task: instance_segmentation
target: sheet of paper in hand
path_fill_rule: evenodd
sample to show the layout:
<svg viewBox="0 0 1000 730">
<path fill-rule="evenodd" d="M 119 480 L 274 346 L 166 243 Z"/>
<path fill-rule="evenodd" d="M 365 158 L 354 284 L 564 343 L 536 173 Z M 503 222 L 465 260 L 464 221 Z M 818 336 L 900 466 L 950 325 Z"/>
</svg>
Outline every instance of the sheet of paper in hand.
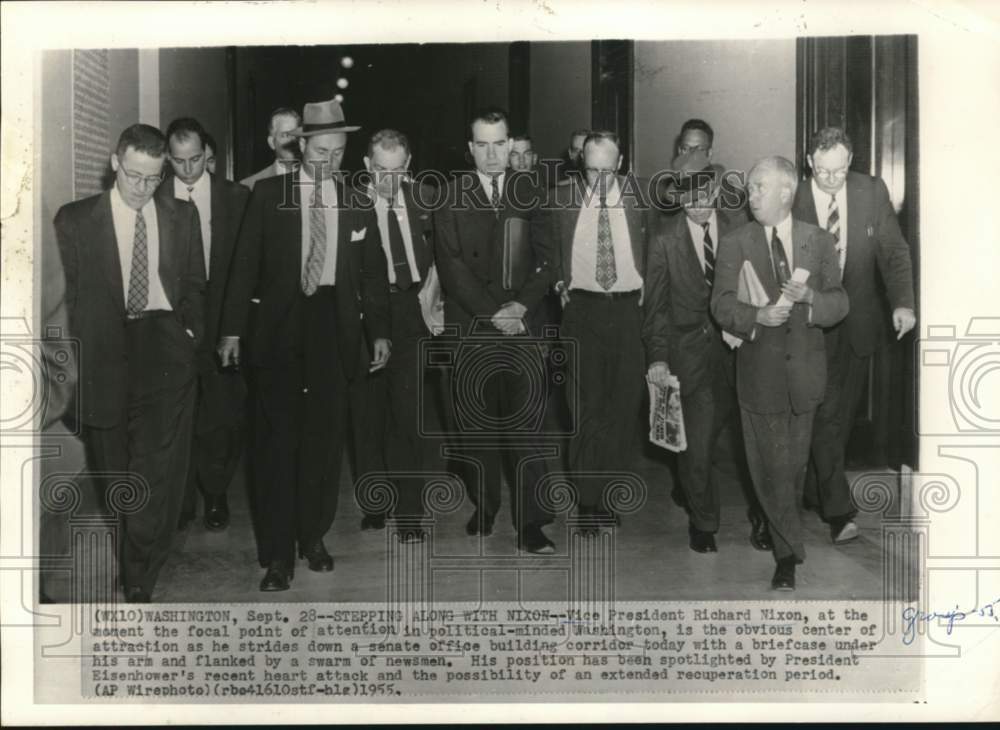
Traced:
<svg viewBox="0 0 1000 730">
<path fill-rule="evenodd" d="M 686 438 L 681 404 L 679 380 L 671 374 L 667 386 L 659 386 L 647 380 L 649 390 L 650 408 L 649 421 L 650 425 L 649 440 L 656 445 L 672 451 L 678 452 L 686 450 Z"/>
</svg>

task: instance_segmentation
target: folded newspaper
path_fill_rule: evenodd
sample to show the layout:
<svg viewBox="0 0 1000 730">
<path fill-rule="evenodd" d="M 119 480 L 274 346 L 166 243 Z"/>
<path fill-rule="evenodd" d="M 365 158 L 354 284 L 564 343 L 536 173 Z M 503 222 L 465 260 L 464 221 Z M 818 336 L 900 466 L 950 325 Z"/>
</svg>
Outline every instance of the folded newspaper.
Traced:
<svg viewBox="0 0 1000 730">
<path fill-rule="evenodd" d="M 757 307 L 769 306 L 769 298 L 764 287 L 750 262 L 745 260 L 739 276 L 737 293 L 738 301 Z M 733 350 L 743 344 L 743 339 L 723 330 L 723 339 Z M 792 280 L 799 282 L 807 282 L 810 271 L 803 268 L 796 268 L 792 274 Z M 793 304 L 783 293 L 774 306 L 789 306 Z"/>
<path fill-rule="evenodd" d="M 681 404 L 679 380 L 670 374 L 667 386 L 659 386 L 647 380 L 649 390 L 650 404 L 649 422 L 650 426 L 649 439 L 653 444 L 672 451 L 678 452 L 686 450 L 686 438 Z"/>
</svg>

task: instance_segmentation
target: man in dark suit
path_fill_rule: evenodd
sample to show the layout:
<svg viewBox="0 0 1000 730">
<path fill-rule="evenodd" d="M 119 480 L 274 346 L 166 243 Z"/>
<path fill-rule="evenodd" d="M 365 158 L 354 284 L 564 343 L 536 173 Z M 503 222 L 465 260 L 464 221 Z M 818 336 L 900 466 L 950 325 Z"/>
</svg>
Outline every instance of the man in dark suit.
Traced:
<svg viewBox="0 0 1000 730">
<path fill-rule="evenodd" d="M 419 419 L 418 406 L 423 370 L 419 357 L 419 341 L 429 335 L 418 296 L 433 264 L 433 224 L 431 216 L 432 191 L 409 181 L 410 148 L 407 136 L 397 130 L 383 129 L 371 136 L 364 162 L 371 176 L 369 186 L 363 190 L 374 206 L 380 239 L 388 270 L 392 355 L 385 369 L 368 377 L 369 387 L 360 390 L 369 402 L 354 404 L 362 422 L 354 435 L 372 455 L 367 460 L 377 470 L 412 474 L 424 470 L 423 446 L 418 427 Z M 424 539 L 423 529 L 414 523 L 423 513 L 421 498 L 422 479 L 402 476 L 394 478 L 397 493 L 396 516 L 410 518 L 400 530 L 400 539 L 405 542 L 418 542 Z M 362 529 L 381 529 L 385 523 L 386 513 L 370 513 L 362 519 Z"/>
<path fill-rule="evenodd" d="M 613 132 L 598 131 L 588 134 L 583 147 L 584 178 L 554 188 L 554 199 L 539 216 L 533 236 L 544 241 L 543 248 L 552 254 L 554 284 L 563 304 L 562 337 L 576 341 L 576 363 L 570 363 L 567 387 L 574 407 L 576 433 L 569 443 L 569 470 L 580 475 L 631 470 L 630 456 L 637 443 L 637 421 L 644 385 L 641 296 L 643 287 L 648 239 L 653 229 L 653 209 L 647 197 L 647 181 L 630 176 L 616 176 L 622 161 L 619 139 Z M 616 518 L 602 503 L 598 480 L 583 478 L 579 485 L 579 512 L 604 521 Z"/>
<path fill-rule="evenodd" d="M 798 507 L 807 462 L 813 415 L 825 392 L 826 364 L 822 327 L 833 325 L 846 315 L 849 301 L 841 283 L 832 236 L 817 227 L 794 219 L 790 213 L 797 183 L 794 165 L 782 157 L 769 157 L 758 161 L 750 171 L 748 188 L 751 211 L 755 220 L 724 237 L 720 243 L 712 300 L 712 314 L 723 329 L 742 339 L 737 358 L 737 385 L 748 464 L 758 497 L 769 521 L 777 565 L 771 586 L 778 590 L 795 590 L 795 566 L 805 558 Z M 755 307 L 753 294 L 740 295 L 741 289 L 753 292 L 753 284 L 740 286 L 740 279 L 761 283 L 769 304 Z"/>
<path fill-rule="evenodd" d="M 196 353 L 205 334 L 204 313 L 205 270 L 198 210 L 189 202 L 153 197 L 162 178 L 166 141 L 158 129 L 137 123 L 123 131 L 111 160 L 116 182 L 110 191 L 62 206 L 54 222 L 66 278 L 66 298 L 71 334 L 80 341 L 80 410 L 90 470 L 111 479 L 124 474 L 134 475 L 149 491 L 134 496 L 142 505 L 125 517 L 121 553 L 121 580 L 127 602 L 148 602 L 168 552 L 181 507 L 190 452 L 196 381 Z"/>
<path fill-rule="evenodd" d="M 543 193 L 528 173 L 507 173 L 510 142 L 507 116 L 498 108 L 478 112 L 471 122 L 469 146 L 477 171 L 459 175 L 446 189 L 445 204 L 435 212 L 435 258 L 445 298 L 445 322 L 458 329 L 461 342 L 454 373 L 461 373 L 466 366 L 494 371 L 482 380 L 482 392 L 467 393 L 457 378 L 445 389 L 451 423 L 462 424 L 459 412 L 477 411 L 474 427 L 511 420 L 522 408 L 542 409 L 545 404 L 531 402 L 533 387 L 530 377 L 543 372 L 540 351 L 517 344 L 528 334 L 524 319 L 537 306 L 549 285 L 548 261 L 544 251 L 530 250 L 527 227 Z M 467 475 L 466 486 L 476 509 L 466 527 L 468 534 L 490 536 L 501 499 L 502 453 L 511 490 L 511 511 L 520 549 L 533 553 L 552 553 L 555 547 L 541 528 L 552 519 L 538 501 L 536 490 L 546 468 L 536 445 L 525 443 L 519 465 L 512 448 L 468 449 L 466 453 L 476 457 L 479 476 Z M 505 269 L 504 254 L 505 239 L 517 260 Z M 510 368 L 511 361 L 520 364 L 521 368 Z M 455 435 L 472 438 L 471 432 Z"/>
<path fill-rule="evenodd" d="M 295 170 L 298 164 L 299 151 L 296 137 L 292 132 L 301 125 L 301 117 L 296 110 L 286 107 L 280 107 L 271 112 L 268 122 L 268 130 L 267 141 L 268 145 L 275 155 L 274 161 L 266 167 L 240 181 L 241 184 L 252 190 L 260 180 L 283 175 Z"/>
<path fill-rule="evenodd" d="M 689 543 L 692 550 L 701 553 L 717 552 L 714 535 L 719 530 L 720 514 L 719 488 L 712 476 L 713 465 L 726 450 L 720 438 L 728 426 L 734 437 L 731 452 L 736 458 L 741 479 L 746 475 L 738 421 L 733 418 L 737 411 L 735 393 L 735 356 L 709 312 L 718 241 L 745 222 L 718 207 L 721 179 L 704 152 L 697 150 L 679 155 L 671 165 L 678 178 L 671 190 L 675 201 L 684 208 L 684 215 L 660 219 L 660 229 L 651 242 L 646 266 L 643 333 L 650 381 L 666 388 L 671 372 L 679 379 L 687 449 L 678 455 L 680 484 L 689 518 Z M 750 498 L 751 542 L 756 549 L 770 551 L 772 546 L 765 519 L 752 492 L 752 485 L 746 484 Z"/>
<path fill-rule="evenodd" d="M 349 132 L 359 128 L 346 125 L 340 104 L 331 101 L 305 105 L 302 127 L 296 129 L 303 155 L 303 165 L 291 174 L 259 181 L 252 194 L 240 233 L 222 313 L 219 352 L 223 367 L 245 359 L 254 371 L 256 464 L 258 558 L 267 571 L 259 587 L 263 591 L 287 590 L 293 575 L 296 542 L 311 571 L 333 571 L 333 561 L 322 540 L 335 518 L 344 438 L 347 426 L 349 380 L 384 366 L 389 356 L 388 291 L 384 259 L 371 206 L 337 176 Z M 251 298 L 258 300 L 252 333 L 247 331 Z M 372 357 L 363 346 L 362 327 L 372 345 Z M 240 343 L 249 334 L 250 351 L 242 354 Z"/>
<path fill-rule="evenodd" d="M 823 227 L 835 237 L 844 288 L 850 299 L 850 313 L 839 324 L 826 330 L 828 379 L 826 395 L 815 417 L 812 446 L 812 466 L 806 488 L 807 497 L 816 502 L 836 544 L 847 542 L 858 536 L 845 468 L 845 450 L 864 388 L 872 354 L 886 341 L 886 299 L 892 309 L 891 321 L 898 340 L 915 326 L 913 275 L 909 247 L 901 233 L 885 183 L 881 179 L 850 171 L 853 145 L 843 129 L 830 126 L 814 134 L 807 157 L 812 173 L 810 181 L 798 187 L 793 213 L 796 218 Z"/>
<path fill-rule="evenodd" d="M 247 188 L 208 173 L 206 134 L 200 123 L 190 118 L 178 118 L 167 127 L 168 157 L 174 174 L 159 187 L 158 197 L 175 198 L 192 202 L 199 212 L 207 278 L 205 317 L 206 333 L 198 353 L 198 391 L 191 465 L 180 527 L 185 526 L 195 515 L 195 494 L 199 487 L 204 497 L 204 525 L 210 530 L 222 530 L 228 526 L 230 517 L 226 493 L 240 458 L 243 441 L 243 404 L 247 388 L 239 372 L 220 369 L 214 345 L 218 340 L 223 297 L 227 283 L 238 231 L 249 195 Z"/>
</svg>

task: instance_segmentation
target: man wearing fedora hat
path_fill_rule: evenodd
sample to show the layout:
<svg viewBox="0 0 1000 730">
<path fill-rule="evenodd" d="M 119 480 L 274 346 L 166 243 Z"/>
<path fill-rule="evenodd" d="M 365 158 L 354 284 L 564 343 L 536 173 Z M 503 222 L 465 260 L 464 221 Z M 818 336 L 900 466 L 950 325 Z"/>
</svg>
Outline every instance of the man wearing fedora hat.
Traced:
<svg viewBox="0 0 1000 730">
<path fill-rule="evenodd" d="M 750 503 L 751 542 L 755 548 L 769 551 L 771 547 L 767 525 L 753 492 L 742 454 L 735 394 L 735 353 L 724 342 L 721 329 L 710 314 L 710 299 L 715 276 L 715 261 L 720 239 L 744 223 L 744 219 L 718 206 L 722 180 L 706 152 L 695 148 L 676 157 L 671 165 L 672 179 L 667 189 L 671 202 L 683 208 L 684 215 L 663 218 L 659 229 L 650 242 L 646 271 L 643 332 L 650 380 L 664 387 L 671 372 L 679 379 L 687 449 L 678 455 L 679 481 L 689 519 L 689 546 L 697 553 L 716 553 L 714 535 L 720 524 L 719 487 L 713 477 L 713 464 L 722 456 L 734 456 L 739 476 Z M 734 437 L 729 448 L 721 448 L 724 433 Z"/>
<path fill-rule="evenodd" d="M 223 365 L 247 362 L 255 373 L 256 507 L 259 561 L 268 569 L 259 587 L 263 591 L 287 590 L 294 573 L 295 546 L 312 571 L 332 571 L 334 562 L 322 541 L 335 516 L 344 437 L 347 429 L 349 382 L 369 371 L 384 367 L 389 357 L 388 280 L 375 217 L 370 205 L 338 177 L 348 133 L 360 129 L 346 124 L 340 104 L 332 101 L 306 104 L 302 125 L 292 132 L 299 138 L 303 164 L 293 174 L 258 180 L 248 205 L 224 307 L 219 352 Z M 247 331 L 251 298 L 258 303 L 251 333 Z M 240 342 L 249 334 L 250 352 L 241 353 Z M 362 325 L 373 352 L 363 347 Z"/>
</svg>

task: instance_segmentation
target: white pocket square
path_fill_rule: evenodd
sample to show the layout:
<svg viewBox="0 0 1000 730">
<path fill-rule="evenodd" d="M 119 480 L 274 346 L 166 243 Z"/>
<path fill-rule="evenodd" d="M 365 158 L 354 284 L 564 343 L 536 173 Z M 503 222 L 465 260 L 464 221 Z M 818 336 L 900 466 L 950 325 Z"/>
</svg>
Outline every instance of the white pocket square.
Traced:
<svg viewBox="0 0 1000 730">
<path fill-rule="evenodd" d="M 360 241 L 364 239 L 366 234 L 367 229 L 366 227 L 359 230 L 355 230 L 351 232 L 351 242 L 355 242 Z"/>
</svg>

